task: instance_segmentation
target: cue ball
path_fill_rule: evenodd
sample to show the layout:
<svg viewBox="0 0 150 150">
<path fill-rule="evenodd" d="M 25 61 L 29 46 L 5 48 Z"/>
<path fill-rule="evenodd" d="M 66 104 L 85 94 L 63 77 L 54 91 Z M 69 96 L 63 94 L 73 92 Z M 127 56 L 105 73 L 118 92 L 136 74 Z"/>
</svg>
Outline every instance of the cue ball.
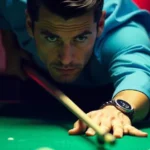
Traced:
<svg viewBox="0 0 150 150">
<path fill-rule="evenodd" d="M 104 136 L 104 140 L 100 138 L 102 137 L 97 135 L 97 139 L 100 144 L 110 143 L 111 144 L 115 144 L 115 139 L 113 135 L 109 133 L 108 133 Z"/>
<path fill-rule="evenodd" d="M 54 149 L 46 147 L 42 147 L 37 149 L 35 150 L 54 150 Z"/>
</svg>

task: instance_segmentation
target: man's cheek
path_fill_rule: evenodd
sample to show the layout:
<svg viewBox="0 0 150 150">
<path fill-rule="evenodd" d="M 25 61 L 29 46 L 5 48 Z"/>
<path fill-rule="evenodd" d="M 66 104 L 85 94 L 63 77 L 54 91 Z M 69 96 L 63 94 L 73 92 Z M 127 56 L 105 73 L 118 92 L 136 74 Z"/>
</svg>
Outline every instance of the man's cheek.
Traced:
<svg viewBox="0 0 150 150">
<path fill-rule="evenodd" d="M 38 55 L 42 62 L 46 64 L 47 60 L 47 56 L 48 56 L 46 52 L 41 49 L 38 49 L 37 51 Z"/>
</svg>

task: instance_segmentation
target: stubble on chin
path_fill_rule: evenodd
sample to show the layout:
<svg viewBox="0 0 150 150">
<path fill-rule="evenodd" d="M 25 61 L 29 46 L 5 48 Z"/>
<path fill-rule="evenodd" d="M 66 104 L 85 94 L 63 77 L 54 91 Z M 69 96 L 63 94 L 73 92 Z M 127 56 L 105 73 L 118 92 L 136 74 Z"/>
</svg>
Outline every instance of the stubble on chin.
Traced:
<svg viewBox="0 0 150 150">
<path fill-rule="evenodd" d="M 59 83 L 66 84 L 70 84 L 76 80 L 80 75 L 81 73 L 81 69 L 73 75 L 62 75 L 58 73 L 54 72 L 56 71 L 53 72 L 49 70 L 49 73 L 53 80 Z"/>
</svg>

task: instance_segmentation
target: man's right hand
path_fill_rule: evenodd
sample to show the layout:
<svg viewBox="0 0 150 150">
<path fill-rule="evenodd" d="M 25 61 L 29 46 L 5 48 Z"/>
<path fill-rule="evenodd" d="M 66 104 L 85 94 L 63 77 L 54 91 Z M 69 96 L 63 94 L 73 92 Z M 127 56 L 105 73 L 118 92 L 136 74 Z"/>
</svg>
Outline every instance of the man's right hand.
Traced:
<svg viewBox="0 0 150 150">
<path fill-rule="evenodd" d="M 19 77 L 20 79 L 24 80 L 26 79 L 26 75 L 24 74 L 23 69 L 21 66 L 21 60 L 23 59 L 28 61 L 29 59 L 30 61 L 30 58 L 28 54 L 22 49 L 20 48 L 14 35 L 11 31 L 5 31 L 7 30 L 3 31 L 5 30 L 1 31 L 2 35 L 2 42 L 5 50 L 6 62 L 6 68 L 4 73 L 1 74 L 7 75 Z"/>
</svg>

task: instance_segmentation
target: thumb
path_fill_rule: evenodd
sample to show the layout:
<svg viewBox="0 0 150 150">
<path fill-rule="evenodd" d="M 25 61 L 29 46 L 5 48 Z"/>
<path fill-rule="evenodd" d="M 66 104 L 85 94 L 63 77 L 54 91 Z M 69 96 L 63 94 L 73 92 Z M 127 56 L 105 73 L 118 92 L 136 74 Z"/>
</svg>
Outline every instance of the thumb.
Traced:
<svg viewBox="0 0 150 150">
<path fill-rule="evenodd" d="M 79 134 L 85 132 L 86 128 L 87 130 L 87 125 L 80 120 L 76 121 L 78 122 L 75 122 L 73 129 L 71 129 L 67 132 L 70 134 Z"/>
</svg>

